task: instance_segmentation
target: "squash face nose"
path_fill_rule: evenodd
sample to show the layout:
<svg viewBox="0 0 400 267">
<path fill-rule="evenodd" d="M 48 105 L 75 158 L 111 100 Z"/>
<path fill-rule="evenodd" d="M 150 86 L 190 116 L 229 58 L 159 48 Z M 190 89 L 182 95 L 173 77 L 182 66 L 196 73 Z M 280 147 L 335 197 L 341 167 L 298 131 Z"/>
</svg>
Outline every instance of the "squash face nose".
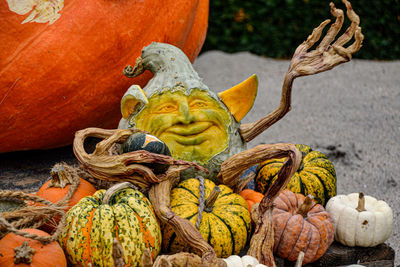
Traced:
<svg viewBox="0 0 400 267">
<path fill-rule="evenodd" d="M 183 124 L 189 124 L 195 121 L 195 118 L 193 114 L 191 113 L 187 102 L 184 102 L 179 105 L 178 121 Z"/>
</svg>

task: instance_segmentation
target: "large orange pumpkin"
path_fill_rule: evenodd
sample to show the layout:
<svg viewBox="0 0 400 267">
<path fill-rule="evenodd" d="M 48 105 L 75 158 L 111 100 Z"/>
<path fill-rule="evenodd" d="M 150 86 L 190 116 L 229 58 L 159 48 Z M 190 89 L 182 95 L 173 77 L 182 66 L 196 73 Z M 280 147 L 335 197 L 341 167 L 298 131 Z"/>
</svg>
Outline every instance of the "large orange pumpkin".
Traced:
<svg viewBox="0 0 400 267">
<path fill-rule="evenodd" d="M 205 39 L 208 17 L 208 0 L 153 1 L 149 0 L 135 1 L 90 0 L 50 1 L 38 0 L 32 1 L 24 0 L 16 1 L 6 0 L 0 2 L 0 111 L 0 152 L 20 150 L 50 148 L 68 144 L 72 141 L 75 131 L 91 126 L 107 128 L 116 128 L 120 117 L 120 98 L 131 84 L 144 85 L 152 75 L 148 73 L 132 80 L 123 76 L 122 71 L 125 66 L 133 63 L 140 54 L 142 48 L 154 41 L 170 43 L 183 49 L 192 62 L 198 54 Z"/>
</svg>

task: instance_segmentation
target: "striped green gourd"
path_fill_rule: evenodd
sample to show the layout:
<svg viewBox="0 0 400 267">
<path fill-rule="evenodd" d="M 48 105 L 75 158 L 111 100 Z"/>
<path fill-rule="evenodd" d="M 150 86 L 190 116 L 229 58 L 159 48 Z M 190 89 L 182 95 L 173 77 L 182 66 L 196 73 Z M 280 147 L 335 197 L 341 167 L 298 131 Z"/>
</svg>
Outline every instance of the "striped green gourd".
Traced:
<svg viewBox="0 0 400 267">
<path fill-rule="evenodd" d="M 205 205 L 199 227 L 199 230 L 203 237 L 214 249 L 218 257 L 227 257 L 233 254 L 238 254 L 245 246 L 247 241 L 250 236 L 251 226 L 251 220 L 246 201 L 240 195 L 236 194 L 228 187 L 224 185 L 219 185 L 220 192 L 214 203 L 208 203 L 209 197 L 215 186 L 211 180 L 204 179 L 205 191 L 205 202 L 211 205 Z M 174 188 L 171 192 L 171 210 L 181 217 L 186 219 L 195 225 L 197 220 L 198 215 L 200 184 L 198 179 L 191 178 L 183 181 Z M 170 226 L 166 225 L 163 229 L 163 247 L 166 252 L 177 252 L 187 250 L 187 245 L 181 242 L 177 237 L 174 231 Z"/>
<path fill-rule="evenodd" d="M 322 153 L 318 151 L 312 150 L 309 146 L 298 144 L 295 146 L 302 152 L 303 156 L 302 162 L 300 168 L 292 177 L 287 187 L 290 190 L 295 193 L 300 193 L 304 195 L 312 194 L 316 202 L 320 204 L 325 205 L 330 198 L 336 195 L 336 174 L 335 169 L 331 161 Z M 257 192 L 265 193 L 269 187 L 276 179 L 277 175 L 283 164 L 286 158 L 281 158 L 279 159 L 272 159 L 264 161 L 258 166 L 255 181 L 255 188 Z"/>
<path fill-rule="evenodd" d="M 122 183 L 114 186 L 107 190 L 99 190 L 92 195 L 82 199 L 68 211 L 65 226 L 59 238 L 59 242 L 63 248 L 67 256 L 69 262 L 73 265 L 86 266 L 90 263 L 93 266 L 114 266 L 114 261 L 112 256 L 113 248 L 113 240 L 116 238 L 119 242 L 123 251 L 123 256 L 126 266 L 141 266 L 142 262 L 142 255 L 145 249 L 149 248 L 153 259 L 157 256 L 161 247 L 161 231 L 151 204 L 149 200 L 140 192 L 135 189 L 129 187 L 130 183 Z"/>
</svg>

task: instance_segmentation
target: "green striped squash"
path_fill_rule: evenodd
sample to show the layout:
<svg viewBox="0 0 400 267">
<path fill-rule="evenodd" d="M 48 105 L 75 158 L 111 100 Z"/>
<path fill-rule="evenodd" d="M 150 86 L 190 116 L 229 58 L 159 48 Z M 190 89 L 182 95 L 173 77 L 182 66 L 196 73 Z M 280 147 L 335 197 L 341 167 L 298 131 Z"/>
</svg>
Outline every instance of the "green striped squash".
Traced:
<svg viewBox="0 0 400 267">
<path fill-rule="evenodd" d="M 59 242 L 63 248 L 71 265 L 88 266 L 89 262 L 93 266 L 115 266 L 112 255 L 113 249 L 113 241 L 116 237 L 122 248 L 126 266 L 142 266 L 142 253 L 146 248 L 150 249 L 153 260 L 157 255 L 161 248 L 161 231 L 150 201 L 140 192 L 132 188 L 124 188 L 113 192 L 114 185 L 108 191 L 100 190 L 89 196 L 82 199 L 68 211 L 65 226 L 59 238 Z"/>
<path fill-rule="evenodd" d="M 295 193 L 300 193 L 304 195 L 312 194 L 316 202 L 320 204 L 325 205 L 330 198 L 336 195 L 336 173 L 333 165 L 323 153 L 313 150 L 309 146 L 298 144 L 295 146 L 302 152 L 303 156 L 302 163 L 298 171 L 294 175 L 286 188 Z M 277 175 L 283 164 L 286 158 L 281 158 L 279 159 L 272 159 L 262 162 L 257 169 L 255 181 L 255 189 L 261 193 L 265 193 L 269 187 L 276 179 Z"/>
<path fill-rule="evenodd" d="M 203 211 L 201 221 L 199 226 L 199 230 L 203 237 L 214 249 L 218 257 L 227 257 L 233 254 L 237 254 L 244 248 L 247 241 L 250 236 L 251 226 L 251 220 L 246 201 L 240 195 L 236 194 L 228 187 L 224 185 L 218 185 L 221 191 L 213 205 Z M 181 217 L 186 219 L 195 225 L 198 214 L 200 183 L 198 179 L 191 178 L 183 181 L 174 188 L 171 192 L 171 210 Z M 167 224 L 163 229 L 163 247 L 166 252 L 172 252 L 187 251 L 187 245 L 182 243 L 177 237 L 173 229 Z M 211 180 L 205 179 L 205 199 L 207 200 L 215 186 Z"/>
</svg>

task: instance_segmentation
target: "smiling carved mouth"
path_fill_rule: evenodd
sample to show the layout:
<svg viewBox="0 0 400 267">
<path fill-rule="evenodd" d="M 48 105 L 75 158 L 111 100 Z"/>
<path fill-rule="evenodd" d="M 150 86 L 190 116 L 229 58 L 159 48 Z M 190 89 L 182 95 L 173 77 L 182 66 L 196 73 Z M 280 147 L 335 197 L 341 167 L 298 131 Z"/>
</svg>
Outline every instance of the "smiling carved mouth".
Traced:
<svg viewBox="0 0 400 267">
<path fill-rule="evenodd" d="M 165 133 L 174 135 L 174 138 L 176 142 L 182 145 L 198 145 L 202 143 L 208 139 L 206 137 L 201 135 L 204 132 L 214 124 L 210 122 L 195 122 L 197 123 L 187 124 L 189 125 L 178 124 L 170 127 Z"/>
</svg>

